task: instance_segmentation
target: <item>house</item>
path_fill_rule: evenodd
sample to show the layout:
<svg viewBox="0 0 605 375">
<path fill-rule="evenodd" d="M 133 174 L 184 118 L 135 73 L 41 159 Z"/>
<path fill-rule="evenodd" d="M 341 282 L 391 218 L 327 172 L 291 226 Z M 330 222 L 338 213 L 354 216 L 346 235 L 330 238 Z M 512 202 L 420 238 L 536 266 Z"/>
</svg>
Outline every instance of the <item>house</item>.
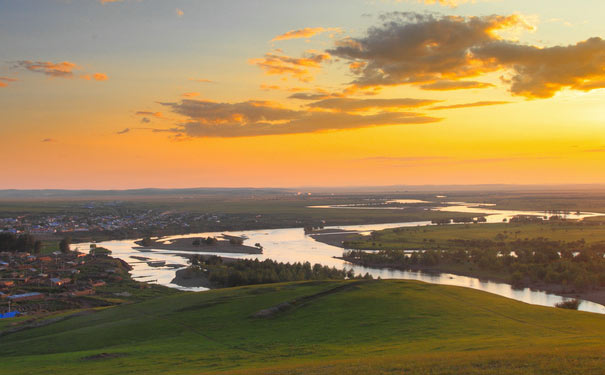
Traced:
<svg viewBox="0 0 605 375">
<path fill-rule="evenodd" d="M 71 292 L 70 295 L 74 297 L 79 296 L 91 295 L 95 293 L 93 289 L 89 288 L 90 289 L 76 290 Z"/>
<path fill-rule="evenodd" d="M 37 300 L 44 299 L 45 295 L 41 293 L 37 292 L 32 292 L 30 293 L 18 294 L 16 295 L 8 296 L 8 299 L 13 302 L 27 301 L 32 300 Z"/>
<path fill-rule="evenodd" d="M 51 278 L 50 281 L 52 286 L 60 286 L 71 283 L 71 279 L 67 278 Z"/>
<path fill-rule="evenodd" d="M 10 287 L 14 286 L 14 281 L 12 280 L 0 280 L 0 287 Z"/>
</svg>

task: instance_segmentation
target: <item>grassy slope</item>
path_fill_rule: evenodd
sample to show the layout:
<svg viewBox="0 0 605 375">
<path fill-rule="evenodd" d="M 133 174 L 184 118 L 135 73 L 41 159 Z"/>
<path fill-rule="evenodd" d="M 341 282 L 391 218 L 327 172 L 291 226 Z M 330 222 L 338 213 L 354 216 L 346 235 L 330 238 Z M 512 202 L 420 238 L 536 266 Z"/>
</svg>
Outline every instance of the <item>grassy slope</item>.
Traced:
<svg viewBox="0 0 605 375">
<path fill-rule="evenodd" d="M 529 305 L 474 290 L 415 282 L 414 281 L 308 282 L 237 288 L 200 293 L 185 293 L 103 310 L 42 327 L 2 336 L 0 340 L 1 374 L 121 374 L 129 373 L 162 374 L 243 373 L 334 374 L 468 373 L 473 374 L 520 373 L 566 373 L 602 374 L 605 366 L 605 316 Z M 332 293 L 312 298 L 294 308 L 268 319 L 252 318 L 254 312 L 297 298 L 312 295 L 344 285 Z M 81 359 L 98 353 L 121 353 L 121 357 L 93 360 Z"/>
<path fill-rule="evenodd" d="M 447 241 L 451 239 L 466 240 L 495 240 L 498 234 L 506 235 L 505 242 L 542 237 L 555 241 L 571 242 L 584 239 L 588 244 L 605 241 L 605 225 L 581 225 L 574 223 L 545 222 L 536 224 L 512 223 L 479 224 L 421 227 L 423 228 L 402 228 L 397 230 L 389 229 L 377 232 L 377 240 L 372 240 L 368 237 L 358 241 L 352 239 L 355 248 L 370 249 L 409 249 L 448 248 L 453 246 Z M 428 242 L 423 239 L 434 240 L 434 242 Z"/>
</svg>

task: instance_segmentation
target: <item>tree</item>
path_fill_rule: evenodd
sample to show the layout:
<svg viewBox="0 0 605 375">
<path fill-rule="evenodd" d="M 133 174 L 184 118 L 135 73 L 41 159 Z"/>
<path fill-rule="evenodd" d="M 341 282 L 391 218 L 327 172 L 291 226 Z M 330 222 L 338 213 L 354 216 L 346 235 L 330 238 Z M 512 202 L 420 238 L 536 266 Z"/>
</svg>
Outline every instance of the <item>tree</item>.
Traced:
<svg viewBox="0 0 605 375">
<path fill-rule="evenodd" d="M 42 249 L 42 242 L 40 240 L 36 240 L 34 244 L 33 251 L 36 254 L 40 254 L 40 253 Z"/>
<path fill-rule="evenodd" d="M 59 248 L 62 253 L 67 253 L 72 250 L 70 249 L 71 243 L 71 239 L 69 238 L 64 238 L 60 241 L 59 246 Z"/>
</svg>

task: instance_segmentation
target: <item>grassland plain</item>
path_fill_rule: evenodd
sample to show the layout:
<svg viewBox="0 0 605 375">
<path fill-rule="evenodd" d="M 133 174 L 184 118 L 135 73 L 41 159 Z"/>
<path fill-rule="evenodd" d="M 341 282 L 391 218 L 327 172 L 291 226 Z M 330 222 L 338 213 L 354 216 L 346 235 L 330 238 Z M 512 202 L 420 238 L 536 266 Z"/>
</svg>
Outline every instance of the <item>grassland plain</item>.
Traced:
<svg viewBox="0 0 605 375">
<path fill-rule="evenodd" d="M 447 249 L 458 246 L 451 240 L 489 240 L 507 243 L 526 239 L 545 238 L 552 241 L 572 242 L 583 240 L 588 244 L 605 243 L 605 226 L 598 217 L 589 219 L 585 222 L 569 221 L 548 221 L 533 223 L 501 223 L 479 224 L 466 224 L 439 226 L 431 226 L 387 229 L 375 232 L 374 236 L 350 236 L 349 242 L 354 248 L 367 249 Z"/>
<path fill-rule="evenodd" d="M 7 374 L 225 374 L 453 374 L 601 374 L 605 373 L 605 319 L 602 315 L 529 305 L 471 289 L 428 284 L 412 281 L 316 281 L 241 287 L 198 293 L 182 293 L 81 314 L 52 324 L 0 336 L 1 374 Z M 269 309 L 274 312 L 263 318 L 254 316 L 257 312 Z"/>
</svg>

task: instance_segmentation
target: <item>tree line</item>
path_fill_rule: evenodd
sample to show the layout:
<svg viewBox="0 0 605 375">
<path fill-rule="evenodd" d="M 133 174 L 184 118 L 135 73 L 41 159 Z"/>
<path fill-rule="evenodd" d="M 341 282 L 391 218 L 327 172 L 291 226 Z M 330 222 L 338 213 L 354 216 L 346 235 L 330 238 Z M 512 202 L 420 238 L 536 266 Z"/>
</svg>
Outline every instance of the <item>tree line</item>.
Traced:
<svg viewBox="0 0 605 375">
<path fill-rule="evenodd" d="M 42 242 L 35 239 L 35 237 L 29 234 L 22 234 L 18 235 L 11 233 L 5 232 L 0 234 L 0 251 L 18 252 L 22 252 L 39 253 L 42 248 Z"/>
<path fill-rule="evenodd" d="M 451 264 L 466 264 L 479 269 L 507 275 L 512 285 L 523 286 L 541 282 L 560 285 L 570 291 L 583 291 L 605 286 L 605 245 L 599 244 L 588 246 L 582 240 L 571 242 L 553 241 L 543 238 L 537 238 L 507 242 L 484 240 L 451 240 L 449 249 L 417 251 L 407 255 L 401 250 L 384 250 L 373 252 L 358 250 L 348 251 L 343 254 L 343 258 L 352 263 L 369 267 L 403 269 L 430 267 L 447 269 Z"/>
<path fill-rule="evenodd" d="M 212 284 L 218 287 L 229 287 L 245 285 L 260 284 L 294 281 L 315 280 L 333 280 L 356 279 L 364 278 L 371 279 L 371 275 L 367 274 L 363 277 L 361 274 L 355 275 L 353 270 L 340 270 L 334 267 L 323 266 L 319 264 L 312 265 L 308 262 L 286 263 L 278 262 L 268 259 L 263 261 L 244 259 L 225 261 L 219 256 L 212 256 L 208 257 L 194 256 L 190 261 L 191 265 L 189 270 L 207 277 Z"/>
</svg>

